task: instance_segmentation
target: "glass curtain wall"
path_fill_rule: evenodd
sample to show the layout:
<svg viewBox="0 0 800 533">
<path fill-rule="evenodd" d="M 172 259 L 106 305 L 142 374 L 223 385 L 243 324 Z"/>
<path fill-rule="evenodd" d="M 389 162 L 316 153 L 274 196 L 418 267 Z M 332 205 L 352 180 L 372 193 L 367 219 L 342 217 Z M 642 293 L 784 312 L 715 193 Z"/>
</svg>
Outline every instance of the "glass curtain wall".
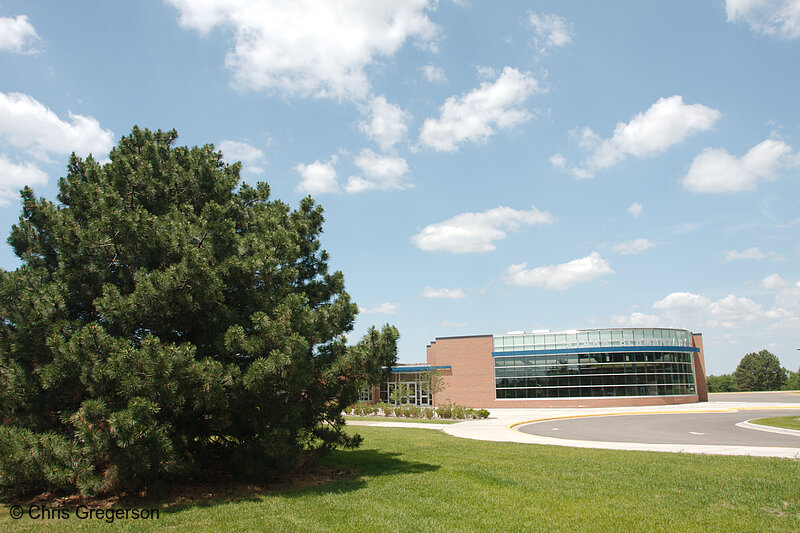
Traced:
<svg viewBox="0 0 800 533">
<path fill-rule="evenodd" d="M 538 398 L 689 395 L 695 393 L 695 385 L 690 353 L 674 352 L 641 352 L 621 353 L 611 353 L 529 356 L 495 357 L 496 398 L 500 399 L 511 398 Z"/>
<path fill-rule="evenodd" d="M 668 346 L 691 347 L 691 334 L 685 330 L 658 328 L 619 328 L 615 329 L 584 330 L 564 332 L 510 334 L 494 336 L 493 352 L 512 352 L 516 351 L 572 349 L 586 347 L 593 348 L 609 346 Z"/>
<path fill-rule="evenodd" d="M 494 355 L 496 399 L 531 398 L 577 398 L 692 395 L 696 392 L 691 350 L 691 335 L 687 330 L 622 328 L 618 329 L 575 331 L 571 332 L 497 335 L 494 339 Z M 587 353 L 581 353 L 581 348 L 588 348 Z M 602 351 L 606 347 L 614 347 L 607 352 Z M 561 353 L 541 353 L 552 350 Z"/>
</svg>

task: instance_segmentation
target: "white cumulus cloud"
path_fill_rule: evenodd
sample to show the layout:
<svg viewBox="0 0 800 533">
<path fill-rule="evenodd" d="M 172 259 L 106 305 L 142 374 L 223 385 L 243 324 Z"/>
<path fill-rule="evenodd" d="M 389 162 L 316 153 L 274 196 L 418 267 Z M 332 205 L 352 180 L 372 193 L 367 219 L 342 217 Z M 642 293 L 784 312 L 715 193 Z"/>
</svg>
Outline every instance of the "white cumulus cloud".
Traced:
<svg viewBox="0 0 800 533">
<path fill-rule="evenodd" d="M 298 164 L 295 168 L 302 178 L 296 189 L 301 192 L 309 194 L 331 193 L 338 192 L 339 188 L 337 180 L 337 174 L 333 165 L 337 162 L 337 156 L 333 156 L 328 162 L 322 162 L 318 160 L 309 164 Z"/>
<path fill-rule="evenodd" d="M 447 81 L 446 75 L 441 67 L 431 64 L 427 64 L 420 67 L 419 68 L 423 75 L 426 80 L 431 83 L 443 83 Z"/>
<path fill-rule="evenodd" d="M 388 314 L 392 315 L 396 314 L 401 304 L 389 302 L 383 302 L 369 308 L 363 308 L 359 307 L 359 311 L 364 314 Z"/>
<path fill-rule="evenodd" d="M 371 189 L 390 190 L 397 190 L 409 187 L 404 181 L 404 177 L 408 171 L 408 165 L 405 159 L 397 156 L 388 156 L 380 155 L 368 149 L 363 149 L 359 155 L 354 158 L 355 165 L 363 172 L 365 176 L 351 176 L 346 185 L 346 191 L 350 193 L 356 193 Z"/>
<path fill-rule="evenodd" d="M 562 264 L 545 266 L 528 269 L 526 263 L 512 265 L 508 268 L 506 280 L 509 284 L 521 286 L 538 286 L 550 289 L 564 290 L 578 284 L 591 281 L 601 276 L 608 275 L 614 272 L 606 261 L 597 252 L 593 252 L 588 256 Z"/>
<path fill-rule="evenodd" d="M 261 90 L 276 90 L 289 95 L 344 98 L 363 98 L 369 94 L 370 84 L 365 69 L 378 58 L 392 56 L 409 40 L 431 43 L 438 35 L 438 27 L 426 16 L 430 5 L 428 0 L 369 0 L 333 0 L 322 2 L 311 0 L 282 1 L 278 0 L 169 0 L 179 11 L 179 23 L 182 27 L 196 30 L 206 36 L 215 26 L 230 29 L 234 32 L 234 47 L 227 54 L 225 64 L 232 71 L 236 85 L 244 89 Z"/>
<path fill-rule="evenodd" d="M 577 178 L 592 178 L 595 171 L 615 166 L 629 155 L 639 158 L 651 157 L 663 152 L 694 134 L 711 129 L 721 115 L 719 111 L 700 104 L 685 104 L 680 94 L 665 98 L 661 98 L 645 111 L 637 114 L 627 123 L 621 122 L 617 124 L 611 138 L 603 139 L 587 127 L 579 133 L 581 146 L 591 149 L 591 153 L 583 167 L 576 167 L 572 171 Z"/>
<path fill-rule="evenodd" d="M 767 276 L 761 280 L 760 285 L 764 290 L 773 291 L 787 287 L 789 284 L 788 280 L 785 279 L 776 273 Z"/>
<path fill-rule="evenodd" d="M 10 204 L 10 201 L 18 198 L 19 191 L 26 185 L 30 186 L 45 185 L 48 178 L 47 174 L 34 165 L 28 162 L 14 163 L 0 153 L 0 206 L 6 206 Z"/>
<path fill-rule="evenodd" d="M 712 326 L 719 326 L 727 328 L 735 328 L 741 326 L 741 324 L 757 320 L 764 316 L 764 312 L 762 306 L 750 299 L 733 295 L 729 295 L 712 303 L 709 308 L 709 324 Z"/>
<path fill-rule="evenodd" d="M 628 315 L 612 315 L 612 324 L 617 326 L 628 327 L 642 327 L 646 328 L 659 327 L 664 327 L 664 322 L 662 318 L 658 316 L 639 312 L 633 312 Z"/>
<path fill-rule="evenodd" d="M 627 212 L 635 218 L 637 218 L 641 216 L 643 212 L 643 208 L 642 203 L 634 202 L 628 207 Z"/>
<path fill-rule="evenodd" d="M 406 135 L 408 127 L 407 123 L 410 118 L 410 114 L 397 105 L 388 102 L 384 95 L 373 97 L 365 111 L 370 115 L 369 121 L 364 121 L 359 124 L 361 131 L 378 144 L 383 151 L 389 150 Z"/>
<path fill-rule="evenodd" d="M 0 51 L 6 51 L 18 53 L 23 53 L 29 51 L 32 43 L 39 39 L 34 27 L 28 20 L 27 15 L 19 15 L 15 17 L 0 17 Z"/>
<path fill-rule="evenodd" d="M 761 260 L 766 257 L 764 253 L 757 247 L 753 247 L 748 249 L 740 251 L 736 250 L 727 250 L 725 253 L 725 260 L 730 261 L 747 259 L 756 260 Z"/>
<path fill-rule="evenodd" d="M 800 310 L 800 282 L 792 283 L 776 274 L 765 277 L 761 282 L 761 287 L 765 289 L 776 293 L 774 305 L 775 309 L 787 309 Z"/>
<path fill-rule="evenodd" d="M 484 142 L 499 129 L 509 129 L 530 119 L 532 115 L 521 106 L 532 93 L 540 90 L 537 82 L 531 75 L 506 66 L 501 75 L 493 82 L 482 82 L 480 87 L 460 96 L 450 96 L 440 108 L 439 119 L 431 118 L 425 119 L 420 135 L 421 143 L 438 151 L 456 151 L 461 143 L 468 141 L 473 142 Z"/>
<path fill-rule="evenodd" d="M 243 163 L 244 169 L 246 171 L 257 173 L 264 170 L 258 165 L 262 164 L 266 161 L 263 151 L 243 141 L 225 140 L 221 140 L 217 147 L 222 151 L 224 161 L 230 164 L 240 161 Z"/>
<path fill-rule="evenodd" d="M 566 160 L 564 156 L 560 153 L 556 153 L 549 158 L 549 160 L 552 166 L 557 169 L 564 169 L 566 165 Z"/>
<path fill-rule="evenodd" d="M 612 246 L 613 251 L 622 255 L 629 255 L 638 254 L 657 245 L 645 238 L 640 238 L 634 240 L 618 243 Z"/>
<path fill-rule="evenodd" d="M 573 25 L 564 18 L 558 15 L 550 13 L 550 14 L 530 12 L 528 16 L 528 23 L 533 33 L 534 43 L 541 53 L 545 53 L 553 48 L 565 46 L 572 41 L 574 34 L 574 30 Z"/>
<path fill-rule="evenodd" d="M 768 139 L 751 148 L 743 157 L 733 156 L 723 149 L 707 148 L 694 159 L 687 174 L 681 180 L 684 188 L 697 193 L 732 193 L 756 189 L 759 180 L 771 181 L 777 178 L 780 169 L 794 167 L 800 165 L 800 156 L 793 154 L 791 146 L 777 139 Z"/>
<path fill-rule="evenodd" d="M 633 313 L 629 315 L 616 315 L 612 317 L 613 324 L 619 325 L 647 327 L 661 325 L 689 328 L 718 328 L 733 329 L 751 326 L 783 328 L 800 323 L 800 317 L 796 316 L 800 308 L 800 282 L 792 283 L 777 274 L 773 274 L 761 280 L 760 287 L 775 294 L 773 307 L 767 310 L 760 304 L 751 299 L 733 294 L 714 300 L 705 295 L 688 292 L 674 292 L 655 302 L 652 307 L 658 314 Z"/>
<path fill-rule="evenodd" d="M 551 213 L 540 211 L 534 207 L 527 211 L 502 206 L 478 213 L 469 212 L 460 214 L 442 222 L 429 225 L 410 239 L 420 250 L 431 251 L 446 251 L 454 253 L 484 253 L 497 249 L 493 241 L 505 239 L 508 231 L 516 231 L 522 226 L 551 223 L 555 220 Z"/>
<path fill-rule="evenodd" d="M 426 285 L 422 292 L 422 297 L 433 299 L 461 299 L 466 298 L 465 292 L 460 288 L 453 289 L 441 288 L 434 288 Z"/>
<path fill-rule="evenodd" d="M 785 39 L 795 39 L 800 37 L 800 1 L 796 0 L 726 0 L 726 10 L 728 21 L 733 22 L 744 21 L 755 31 L 765 35 L 774 36 Z"/>
<path fill-rule="evenodd" d="M 796 282 L 795 284 L 780 292 L 776 297 L 775 303 L 776 307 L 796 310 L 800 309 L 800 282 Z"/>
<path fill-rule="evenodd" d="M 735 328 L 747 323 L 762 319 L 766 316 L 761 305 L 748 298 L 736 296 L 732 294 L 720 299 L 713 301 L 706 296 L 687 292 L 673 292 L 663 299 L 653 304 L 653 308 L 661 311 L 670 323 L 686 326 L 704 324 L 713 327 Z"/>
<path fill-rule="evenodd" d="M 38 101 L 28 95 L 20 93 L 0 93 L 0 137 L 8 144 L 25 151 L 38 158 L 47 159 L 47 154 L 67 155 L 73 152 L 83 157 L 92 153 L 97 160 L 103 160 L 114 145 L 114 134 L 109 130 L 101 128 L 99 122 L 92 117 L 68 113 L 69 121 L 61 120 L 56 114 Z"/>
<path fill-rule="evenodd" d="M 709 306 L 711 301 L 708 297 L 688 292 L 674 292 L 653 304 L 653 309 L 668 310 L 674 310 L 685 313 L 697 311 L 701 311 Z"/>
</svg>

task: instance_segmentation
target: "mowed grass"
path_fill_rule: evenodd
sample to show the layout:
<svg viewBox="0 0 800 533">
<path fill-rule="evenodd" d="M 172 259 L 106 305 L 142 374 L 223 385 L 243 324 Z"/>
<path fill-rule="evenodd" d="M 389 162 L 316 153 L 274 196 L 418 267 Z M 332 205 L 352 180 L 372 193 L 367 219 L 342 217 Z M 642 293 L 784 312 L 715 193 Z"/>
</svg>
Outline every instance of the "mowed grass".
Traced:
<svg viewBox="0 0 800 533">
<path fill-rule="evenodd" d="M 435 430 L 361 427 L 348 429 L 366 437 L 360 450 L 335 452 L 325 460 L 326 465 L 358 472 L 353 477 L 317 486 L 249 496 L 230 501 L 205 502 L 164 509 L 158 521 L 120 521 L 110 525 L 69 520 L 34 524 L 29 518 L 13 522 L 3 508 L 0 529 L 6 531 L 22 527 L 40 530 L 112 529 L 116 531 L 146 531 L 158 528 L 179 531 L 438 531 L 445 532 L 460 531 L 700 531 L 800 531 L 800 460 L 578 449 L 457 439 Z"/>
<path fill-rule="evenodd" d="M 751 423 L 780 428 L 796 430 L 800 430 L 800 417 L 794 416 L 784 416 L 782 417 L 774 417 L 750 420 Z"/>
</svg>

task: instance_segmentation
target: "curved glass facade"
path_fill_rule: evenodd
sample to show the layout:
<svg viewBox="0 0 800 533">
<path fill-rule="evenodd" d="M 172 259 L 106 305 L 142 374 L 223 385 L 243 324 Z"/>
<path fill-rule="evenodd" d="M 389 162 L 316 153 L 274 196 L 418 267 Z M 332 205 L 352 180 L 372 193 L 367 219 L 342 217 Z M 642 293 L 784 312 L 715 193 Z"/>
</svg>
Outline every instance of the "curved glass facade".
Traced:
<svg viewBox="0 0 800 533">
<path fill-rule="evenodd" d="M 642 328 L 620 328 L 620 329 L 586 330 L 551 333 L 516 333 L 494 336 L 495 399 L 536 398 L 582 398 L 692 395 L 696 390 L 691 353 L 699 351 L 691 345 L 691 334 L 687 330 Z"/>
</svg>

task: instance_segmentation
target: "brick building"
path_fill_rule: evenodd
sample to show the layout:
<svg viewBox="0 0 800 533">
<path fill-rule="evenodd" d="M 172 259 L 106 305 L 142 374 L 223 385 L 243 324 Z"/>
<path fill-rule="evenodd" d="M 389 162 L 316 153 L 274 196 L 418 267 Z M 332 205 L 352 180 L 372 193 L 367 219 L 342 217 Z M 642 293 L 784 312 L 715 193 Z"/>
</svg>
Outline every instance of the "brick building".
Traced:
<svg viewBox="0 0 800 533">
<path fill-rule="evenodd" d="M 546 407 L 653 405 L 707 401 L 702 334 L 670 328 L 615 328 L 561 331 L 510 332 L 502 335 L 480 335 L 437 338 L 427 346 L 427 364 L 394 366 L 388 381 L 363 393 L 362 401 L 391 401 L 393 389 L 402 385 L 409 393 L 407 402 L 419 405 L 435 405 L 450 403 L 479 408 Z M 429 370 L 440 372 L 444 379 L 444 389 L 433 396 L 427 392 L 421 378 Z"/>
</svg>

